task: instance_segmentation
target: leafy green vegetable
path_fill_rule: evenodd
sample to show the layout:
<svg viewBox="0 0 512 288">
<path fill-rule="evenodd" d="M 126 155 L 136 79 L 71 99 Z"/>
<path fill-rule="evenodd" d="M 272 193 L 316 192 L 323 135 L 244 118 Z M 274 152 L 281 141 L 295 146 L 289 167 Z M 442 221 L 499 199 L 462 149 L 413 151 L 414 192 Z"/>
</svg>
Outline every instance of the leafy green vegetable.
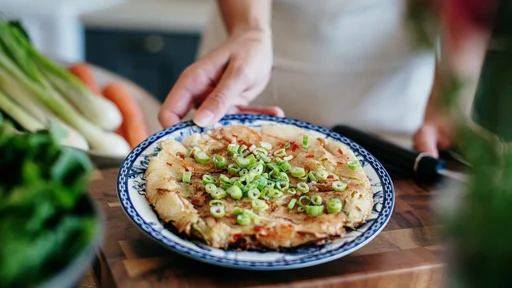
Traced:
<svg viewBox="0 0 512 288">
<path fill-rule="evenodd" d="M 0 125 L 0 188 L 0 249 L 0 286 L 15 287 L 30 287 L 39 284 L 68 264 L 93 238 L 97 223 L 91 209 L 84 209 L 85 194 L 93 167 L 87 155 L 77 150 L 60 146 L 58 142 L 62 134 L 58 127 L 33 133 L 18 133 L 5 119 Z"/>
</svg>

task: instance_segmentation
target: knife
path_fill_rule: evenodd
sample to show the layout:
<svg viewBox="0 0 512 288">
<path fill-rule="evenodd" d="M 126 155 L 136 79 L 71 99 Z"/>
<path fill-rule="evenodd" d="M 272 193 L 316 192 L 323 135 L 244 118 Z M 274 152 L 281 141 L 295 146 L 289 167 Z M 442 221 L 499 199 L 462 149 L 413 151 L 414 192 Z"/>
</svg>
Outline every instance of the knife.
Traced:
<svg viewBox="0 0 512 288">
<path fill-rule="evenodd" d="M 422 181 L 428 182 L 441 180 L 442 176 L 462 182 L 467 182 L 468 176 L 465 174 L 448 168 L 445 160 L 436 158 L 424 153 L 408 149 L 383 139 L 375 135 L 344 125 L 338 125 L 331 129 L 335 132 L 352 140 L 361 146 L 374 156 L 390 172 L 396 174 L 410 176 Z M 470 167 L 470 164 L 463 160 L 460 156 L 453 152 L 444 152 L 443 155 L 448 155 L 451 159 Z"/>
</svg>

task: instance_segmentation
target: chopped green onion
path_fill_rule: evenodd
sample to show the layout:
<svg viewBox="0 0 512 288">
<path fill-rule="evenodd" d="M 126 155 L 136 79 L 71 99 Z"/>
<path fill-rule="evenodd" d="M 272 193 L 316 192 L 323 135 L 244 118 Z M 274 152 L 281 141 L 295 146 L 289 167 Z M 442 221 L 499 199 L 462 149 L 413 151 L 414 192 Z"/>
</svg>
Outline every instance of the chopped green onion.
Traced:
<svg viewBox="0 0 512 288">
<path fill-rule="evenodd" d="M 197 151 L 194 156 L 196 161 L 199 163 L 205 163 L 209 162 L 210 159 L 206 153 L 202 151 Z"/>
<path fill-rule="evenodd" d="M 322 203 L 322 197 L 319 195 L 313 195 L 311 198 L 311 203 L 313 203 L 315 205 L 321 205 Z"/>
<path fill-rule="evenodd" d="M 233 144 L 229 144 L 227 148 L 227 151 L 233 154 L 237 152 L 239 147 L 239 145 L 235 143 L 231 143 Z"/>
<path fill-rule="evenodd" d="M 218 189 L 215 184 L 211 183 L 207 184 L 206 183 L 205 188 L 206 192 L 210 194 L 214 192 Z"/>
<path fill-rule="evenodd" d="M 289 182 L 285 181 L 280 181 L 276 183 L 276 188 L 281 191 L 285 190 L 289 188 Z"/>
<path fill-rule="evenodd" d="M 263 165 L 262 164 L 258 164 L 257 166 L 251 169 L 251 171 L 253 171 L 259 175 L 263 173 L 264 169 Z"/>
<path fill-rule="evenodd" d="M 265 149 L 261 148 L 257 148 L 255 149 L 254 149 L 253 153 L 257 155 L 258 154 L 268 155 L 268 151 Z"/>
<path fill-rule="evenodd" d="M 300 167 L 294 167 L 292 168 L 291 169 L 291 175 L 294 177 L 304 177 L 302 176 L 306 175 L 305 169 Z"/>
<path fill-rule="evenodd" d="M 228 188 L 226 192 L 232 197 L 232 198 L 237 200 L 242 198 L 243 194 L 241 188 L 235 185 L 234 185 L 229 188 Z"/>
<path fill-rule="evenodd" d="M 298 207 L 297 210 L 299 212 L 304 212 L 305 211 L 305 207 Z"/>
<path fill-rule="evenodd" d="M 286 162 L 280 157 L 276 157 L 275 160 L 276 165 L 279 166 L 284 162 Z"/>
<path fill-rule="evenodd" d="M 239 157 L 237 157 L 236 160 L 235 160 L 238 165 L 239 166 L 243 168 L 244 168 L 248 167 L 251 163 L 251 160 L 247 158 Z"/>
<path fill-rule="evenodd" d="M 277 150 L 272 154 L 277 157 L 282 157 L 286 156 L 286 152 L 284 148 L 282 148 Z"/>
<path fill-rule="evenodd" d="M 237 223 L 240 225 L 249 225 L 251 223 L 251 219 L 249 215 L 245 214 L 239 214 L 237 217 Z"/>
<path fill-rule="evenodd" d="M 268 186 L 264 187 L 261 191 L 260 196 L 262 198 L 266 198 L 266 195 L 271 188 L 270 188 Z"/>
<path fill-rule="evenodd" d="M 249 216 L 252 220 L 256 220 L 260 217 L 259 216 L 250 210 L 245 210 L 244 213 L 245 214 Z"/>
<path fill-rule="evenodd" d="M 231 179 L 227 176 L 223 174 L 221 174 L 219 178 L 220 182 L 223 183 L 231 183 Z"/>
<path fill-rule="evenodd" d="M 238 150 L 239 155 L 240 154 L 244 152 L 247 148 L 247 146 L 245 145 L 241 145 Z"/>
<path fill-rule="evenodd" d="M 279 176 L 280 172 L 277 170 L 272 170 L 269 174 L 269 178 L 272 179 L 279 179 L 280 175 Z"/>
<path fill-rule="evenodd" d="M 249 148 L 249 151 L 252 152 L 257 148 L 256 145 L 252 144 Z"/>
<path fill-rule="evenodd" d="M 284 181 L 289 182 L 289 178 L 287 174 L 284 172 L 280 172 L 279 177 L 280 180 Z"/>
<path fill-rule="evenodd" d="M 313 182 L 314 182 L 318 181 L 313 172 L 311 170 L 308 174 L 309 179 Z"/>
<path fill-rule="evenodd" d="M 210 206 L 225 206 L 225 203 L 223 201 L 219 200 L 215 199 L 217 200 L 211 200 L 209 203 Z"/>
<path fill-rule="evenodd" d="M 296 199 L 292 199 L 289 203 L 288 205 L 288 209 L 293 209 L 297 201 Z"/>
<path fill-rule="evenodd" d="M 351 160 L 347 162 L 347 167 L 352 170 L 356 170 L 360 165 L 359 161 L 357 160 Z"/>
<path fill-rule="evenodd" d="M 295 189 L 293 188 L 289 189 L 286 191 L 291 195 L 295 195 L 297 193 Z"/>
<path fill-rule="evenodd" d="M 322 214 L 323 212 L 324 206 L 315 206 L 308 205 L 305 209 L 307 215 L 310 216 L 317 216 Z"/>
<path fill-rule="evenodd" d="M 285 161 L 286 162 L 283 162 L 280 166 L 281 169 L 286 172 L 287 171 L 291 169 L 291 164 L 290 166 L 289 162 Z"/>
<path fill-rule="evenodd" d="M 182 181 L 186 183 L 190 183 L 192 174 L 192 172 L 188 171 L 187 171 L 183 173 L 182 177 Z"/>
<path fill-rule="evenodd" d="M 263 161 L 263 162 L 267 163 L 271 162 L 271 158 L 264 154 L 261 154 L 261 153 L 257 155 L 259 157 L 257 158 Z"/>
<path fill-rule="evenodd" d="M 223 188 L 219 187 L 214 191 L 210 193 L 211 197 L 215 199 L 221 199 L 226 197 L 227 195 L 226 191 Z"/>
<path fill-rule="evenodd" d="M 336 181 L 332 183 L 332 187 L 335 191 L 339 192 L 343 191 L 347 188 L 347 184 L 340 181 Z"/>
<path fill-rule="evenodd" d="M 319 180 L 323 181 L 326 180 L 329 175 L 327 171 L 323 170 L 319 170 L 316 172 L 316 176 Z"/>
<path fill-rule="evenodd" d="M 274 188 L 276 184 L 276 182 L 271 180 L 269 181 L 267 181 L 267 187 L 272 188 Z"/>
<path fill-rule="evenodd" d="M 249 173 L 248 169 L 244 168 L 245 169 L 241 169 L 239 173 L 240 177 L 241 176 L 245 175 Z"/>
<path fill-rule="evenodd" d="M 288 161 L 292 160 L 294 157 L 293 155 L 289 155 L 285 157 L 284 156 L 283 160 Z"/>
<path fill-rule="evenodd" d="M 270 188 L 267 193 L 267 197 L 269 198 L 273 198 L 277 191 L 276 189 L 272 188 Z"/>
<path fill-rule="evenodd" d="M 235 207 L 233 211 L 233 215 L 237 216 L 244 213 L 244 210 L 238 207 Z"/>
<path fill-rule="evenodd" d="M 307 181 L 308 179 L 308 174 L 303 175 L 305 176 L 297 177 L 297 178 L 303 181 Z"/>
<path fill-rule="evenodd" d="M 216 179 L 213 176 L 206 174 L 204 176 L 203 174 L 202 181 L 203 185 L 206 185 L 211 183 L 215 184 L 217 183 Z"/>
<path fill-rule="evenodd" d="M 301 196 L 298 201 L 298 205 L 301 207 L 305 206 L 310 204 L 311 201 L 309 197 L 307 196 Z"/>
<path fill-rule="evenodd" d="M 228 167 L 228 172 L 232 174 L 238 174 L 240 172 L 241 168 L 235 164 L 230 164 Z"/>
<path fill-rule="evenodd" d="M 306 149 L 309 147 L 309 142 L 308 135 L 303 135 L 303 148 Z"/>
<path fill-rule="evenodd" d="M 309 191 L 309 185 L 304 182 L 299 182 L 296 187 L 298 191 L 305 193 Z"/>
<path fill-rule="evenodd" d="M 328 213 L 335 213 L 340 212 L 342 208 L 342 204 L 340 199 L 336 198 L 334 198 L 330 200 L 328 207 Z"/>
<path fill-rule="evenodd" d="M 261 193 L 257 188 L 253 188 L 248 191 L 248 196 L 249 198 L 255 200 L 253 199 L 257 199 L 259 198 Z"/>
<path fill-rule="evenodd" d="M 260 146 L 265 149 L 267 150 L 271 150 L 272 149 L 272 145 L 270 143 L 266 142 L 260 142 Z"/>
<path fill-rule="evenodd" d="M 291 146 L 290 142 L 285 142 L 283 146 L 285 149 L 291 148 L 289 147 Z"/>
<path fill-rule="evenodd" d="M 220 168 L 220 169 L 224 168 L 226 164 L 226 158 L 220 155 L 215 155 L 212 160 L 216 168 Z"/>
<path fill-rule="evenodd" d="M 186 158 L 190 156 L 197 150 L 199 149 L 197 147 L 193 147 L 193 148 L 189 150 L 185 157 Z"/>
<path fill-rule="evenodd" d="M 220 188 L 224 189 L 225 190 L 226 190 L 233 185 L 230 183 L 221 183 Z"/>
<path fill-rule="evenodd" d="M 261 174 L 263 178 L 268 179 L 269 178 L 269 174 L 267 173 L 263 173 Z"/>
<path fill-rule="evenodd" d="M 269 197 L 271 197 L 273 199 L 277 199 L 282 197 L 283 196 L 283 192 L 281 191 L 276 190 L 274 189 L 275 191 L 273 195 Z"/>
<path fill-rule="evenodd" d="M 260 175 L 259 176 L 257 180 L 258 182 L 257 187 L 260 191 L 261 190 L 265 187 L 266 187 L 267 183 L 267 179 Z"/>
<path fill-rule="evenodd" d="M 210 213 L 213 217 L 217 218 L 221 218 L 225 216 L 225 210 L 224 206 L 217 205 L 215 206 L 211 206 L 210 209 Z"/>
</svg>

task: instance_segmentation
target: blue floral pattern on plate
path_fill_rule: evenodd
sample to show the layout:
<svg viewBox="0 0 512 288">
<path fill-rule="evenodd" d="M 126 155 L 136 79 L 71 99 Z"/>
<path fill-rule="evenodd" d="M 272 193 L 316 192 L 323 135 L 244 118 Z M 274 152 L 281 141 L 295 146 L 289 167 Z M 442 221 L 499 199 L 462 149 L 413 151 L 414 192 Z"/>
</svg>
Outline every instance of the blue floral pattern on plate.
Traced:
<svg viewBox="0 0 512 288">
<path fill-rule="evenodd" d="M 371 215 L 365 224 L 354 230 L 349 230 L 345 237 L 334 240 L 322 246 L 299 249 L 292 252 L 238 252 L 212 248 L 198 241 L 193 241 L 182 238 L 165 229 L 145 198 L 145 178 L 144 174 L 148 166 L 150 158 L 156 155 L 159 151 L 158 142 L 163 139 L 172 138 L 179 141 L 193 134 L 204 132 L 205 128 L 197 127 L 191 122 L 184 122 L 156 133 L 140 144 L 127 156 L 119 172 L 117 182 L 117 190 L 119 199 L 126 214 L 142 231 L 162 245 L 178 253 L 191 258 L 208 263 L 232 268 L 256 270 L 273 270 L 292 269 L 310 266 L 328 262 L 346 255 L 362 247 L 372 240 L 384 227 L 388 222 L 394 207 L 394 190 L 392 182 L 388 174 L 381 164 L 369 153 L 356 143 L 345 137 L 321 127 L 312 124 L 289 118 L 280 118 L 263 115 L 227 115 L 214 127 L 239 124 L 243 124 L 256 129 L 260 128 L 262 124 L 275 123 L 294 125 L 318 134 L 319 136 L 341 142 L 349 146 L 354 152 L 368 176 L 374 193 L 374 206 Z"/>
</svg>

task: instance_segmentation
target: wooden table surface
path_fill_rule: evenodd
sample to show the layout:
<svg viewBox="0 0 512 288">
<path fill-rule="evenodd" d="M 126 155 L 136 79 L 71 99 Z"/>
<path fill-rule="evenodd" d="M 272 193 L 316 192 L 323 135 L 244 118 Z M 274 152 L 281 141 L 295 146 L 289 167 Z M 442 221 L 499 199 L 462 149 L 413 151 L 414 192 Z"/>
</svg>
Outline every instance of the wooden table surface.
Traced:
<svg viewBox="0 0 512 288">
<path fill-rule="evenodd" d="M 393 178 L 396 194 L 396 202 L 392 217 L 382 232 L 366 246 L 347 256 L 321 265 L 299 269 L 280 271 L 247 271 L 218 267 L 193 260 L 179 255 L 161 246 L 144 235 L 125 215 L 117 198 L 115 185 L 118 169 L 109 169 L 95 173 L 90 192 L 102 208 L 107 222 L 106 238 L 98 254 L 98 260 L 94 266 L 94 273 L 101 287 L 224 287 L 371 287 L 442 287 L 444 282 L 444 255 L 439 236 L 438 226 L 433 207 L 437 189 L 420 188 L 412 180 Z"/>
</svg>

